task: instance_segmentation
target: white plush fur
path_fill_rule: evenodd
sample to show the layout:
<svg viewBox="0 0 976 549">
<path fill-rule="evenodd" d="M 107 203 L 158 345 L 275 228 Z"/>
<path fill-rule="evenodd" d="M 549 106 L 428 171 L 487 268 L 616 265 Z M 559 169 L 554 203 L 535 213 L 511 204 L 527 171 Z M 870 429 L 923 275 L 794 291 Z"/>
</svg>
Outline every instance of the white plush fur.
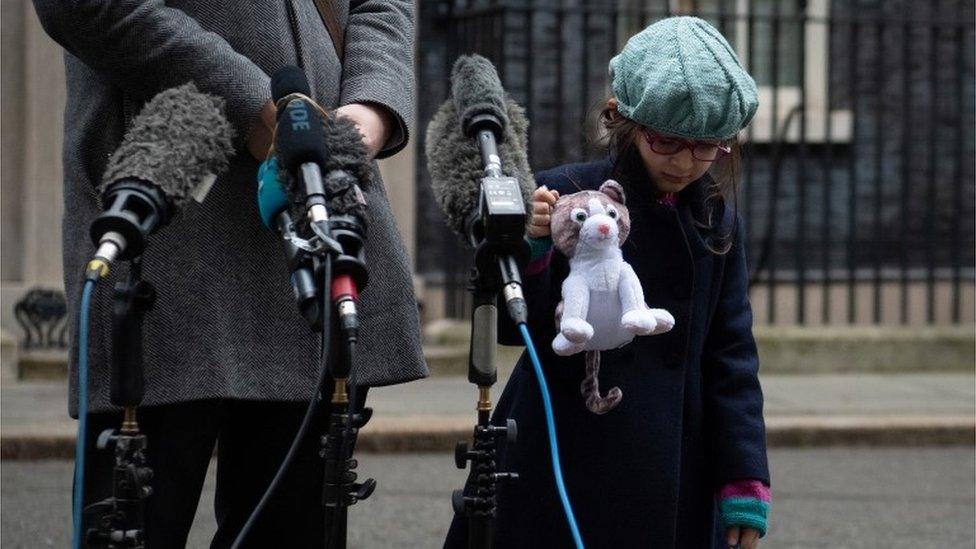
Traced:
<svg viewBox="0 0 976 549">
<path fill-rule="evenodd" d="M 617 208 L 612 203 L 590 198 L 586 208 L 575 208 L 571 214 L 574 219 L 579 210 L 585 211 L 588 217 L 581 224 L 575 253 L 570 259 L 570 273 L 562 285 L 563 309 L 560 324 L 560 332 L 553 341 L 552 346 L 557 355 L 566 356 L 583 351 L 609 350 L 625 345 L 638 335 L 652 335 L 667 332 L 673 328 L 675 319 L 666 309 L 650 309 L 644 301 L 644 294 L 638 278 L 632 267 L 623 260 L 619 239 L 618 222 L 607 214 L 610 208 Z"/>
</svg>

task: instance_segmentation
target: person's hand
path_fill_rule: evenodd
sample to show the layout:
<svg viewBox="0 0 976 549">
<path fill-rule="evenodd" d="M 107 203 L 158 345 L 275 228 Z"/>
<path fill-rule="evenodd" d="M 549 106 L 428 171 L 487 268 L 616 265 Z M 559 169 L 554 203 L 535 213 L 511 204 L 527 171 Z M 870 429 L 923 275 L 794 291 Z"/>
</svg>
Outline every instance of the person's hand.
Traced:
<svg viewBox="0 0 976 549">
<path fill-rule="evenodd" d="M 536 189 L 531 196 L 530 213 L 530 217 L 528 221 L 528 235 L 533 238 L 539 238 L 551 235 L 550 223 L 551 221 L 551 213 L 555 204 L 559 197 L 558 191 L 550 190 L 547 187 L 543 186 Z"/>
<path fill-rule="evenodd" d="M 392 125 L 390 114 L 382 107 L 363 104 L 348 104 L 335 110 L 335 115 L 349 118 L 357 127 L 363 137 L 364 145 L 370 157 L 374 157 L 389 138 Z M 274 103 L 269 100 L 262 108 L 259 114 L 258 119 L 251 127 L 247 141 L 248 150 L 258 161 L 263 161 L 266 157 L 272 143 L 273 136 L 276 123 L 276 111 Z"/>
<path fill-rule="evenodd" d="M 273 135 L 276 122 L 276 109 L 273 102 L 269 99 L 263 106 L 258 116 L 258 120 L 254 122 L 249 132 L 247 139 L 247 147 L 252 156 L 260 162 L 265 160 L 272 143 Z"/>
<path fill-rule="evenodd" d="M 727 529 L 726 534 L 726 541 L 729 548 L 736 547 L 743 549 L 756 549 L 759 545 L 759 532 L 752 528 L 745 527 L 740 529 L 739 527 L 732 527 Z"/>
<path fill-rule="evenodd" d="M 370 157 L 375 157 L 392 133 L 392 118 L 389 112 L 384 108 L 376 105 L 353 103 L 339 107 L 334 111 L 337 116 L 349 118 L 355 124 L 362 135 L 364 144 Z"/>
</svg>

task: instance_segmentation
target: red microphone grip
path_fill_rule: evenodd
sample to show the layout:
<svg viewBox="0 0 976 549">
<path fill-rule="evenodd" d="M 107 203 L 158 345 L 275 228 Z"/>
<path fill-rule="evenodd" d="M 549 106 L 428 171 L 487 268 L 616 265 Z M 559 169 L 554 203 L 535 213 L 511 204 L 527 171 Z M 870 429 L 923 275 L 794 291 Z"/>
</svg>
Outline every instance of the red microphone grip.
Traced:
<svg viewBox="0 0 976 549">
<path fill-rule="evenodd" d="M 359 296 L 359 291 L 351 275 L 343 274 L 333 278 L 331 285 L 331 292 L 333 301 L 336 302 L 346 299 L 351 299 L 358 302 Z"/>
</svg>

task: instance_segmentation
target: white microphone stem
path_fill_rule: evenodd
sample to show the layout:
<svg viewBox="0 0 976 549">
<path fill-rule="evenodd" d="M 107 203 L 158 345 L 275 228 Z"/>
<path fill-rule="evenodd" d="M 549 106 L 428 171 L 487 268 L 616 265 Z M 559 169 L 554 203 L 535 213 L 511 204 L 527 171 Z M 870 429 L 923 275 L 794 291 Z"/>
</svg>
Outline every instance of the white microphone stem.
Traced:
<svg viewBox="0 0 976 549">
<path fill-rule="evenodd" d="M 500 156 L 498 155 L 497 142 L 494 133 L 489 130 L 482 130 L 478 132 L 478 140 L 486 175 L 490 177 L 500 177 L 503 175 Z"/>
<path fill-rule="evenodd" d="M 503 295 L 506 302 L 518 299 L 524 300 L 524 296 L 521 285 L 517 282 L 511 282 L 504 286 Z"/>
<path fill-rule="evenodd" d="M 315 204 L 310 207 L 308 214 L 310 221 L 314 223 L 323 222 L 327 222 L 329 218 L 327 208 L 322 204 Z"/>
<path fill-rule="evenodd" d="M 125 246 L 126 242 L 124 236 L 114 231 L 105 233 L 99 242 L 99 246 L 94 256 L 105 260 L 109 263 L 113 262 Z"/>
</svg>

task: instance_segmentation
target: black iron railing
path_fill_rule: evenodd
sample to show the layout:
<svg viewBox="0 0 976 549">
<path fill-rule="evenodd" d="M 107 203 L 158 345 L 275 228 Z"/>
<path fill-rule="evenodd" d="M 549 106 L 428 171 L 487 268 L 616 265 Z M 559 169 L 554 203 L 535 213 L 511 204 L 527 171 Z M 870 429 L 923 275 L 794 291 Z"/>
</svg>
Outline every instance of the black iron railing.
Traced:
<svg viewBox="0 0 976 549">
<path fill-rule="evenodd" d="M 478 52 L 495 62 L 508 92 L 527 109 L 530 120 L 530 159 L 535 170 L 601 155 L 591 144 L 596 134 L 595 112 L 608 95 L 607 63 L 629 36 L 661 17 L 693 12 L 711 22 L 730 40 L 760 88 L 761 106 L 753 123 L 743 134 L 745 152 L 738 205 L 747 221 L 754 304 L 762 322 L 821 322 L 924 323 L 972 321 L 976 237 L 973 206 L 976 195 L 974 116 L 974 1 L 839 0 L 425 0 L 421 5 L 419 53 L 420 121 L 422 128 L 448 94 L 447 81 L 452 61 L 461 53 Z M 418 162 L 418 269 L 428 280 L 445 286 L 448 316 L 465 316 L 463 286 L 468 259 L 445 228 L 428 189 L 426 167 Z"/>
</svg>

